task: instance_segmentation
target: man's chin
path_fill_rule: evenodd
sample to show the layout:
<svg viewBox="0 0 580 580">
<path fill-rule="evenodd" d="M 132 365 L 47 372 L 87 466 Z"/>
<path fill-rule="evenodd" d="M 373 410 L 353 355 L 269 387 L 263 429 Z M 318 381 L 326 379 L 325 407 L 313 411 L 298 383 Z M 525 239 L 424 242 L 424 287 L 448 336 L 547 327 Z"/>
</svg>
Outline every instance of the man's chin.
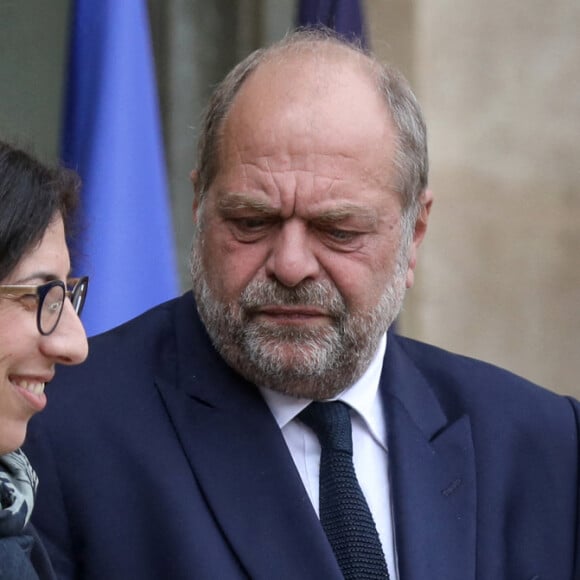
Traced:
<svg viewBox="0 0 580 580">
<path fill-rule="evenodd" d="M 327 350 L 305 344 L 303 341 L 293 340 L 276 340 L 275 343 L 272 341 L 250 348 L 251 358 L 258 363 L 271 368 L 275 368 L 282 372 L 292 373 L 304 368 L 304 373 L 316 373 L 316 368 L 322 361 L 326 361 L 329 357 Z"/>
<path fill-rule="evenodd" d="M 255 384 L 283 394 L 297 398 L 303 398 L 315 400 L 323 400 L 333 398 L 348 387 L 353 377 L 348 373 L 341 373 L 337 376 L 336 370 L 319 368 L 314 369 L 305 364 L 297 364 L 293 362 L 280 368 L 276 373 L 262 372 L 254 367 L 250 372 L 250 380 Z"/>
<path fill-rule="evenodd" d="M 265 343 L 270 342 L 274 345 L 279 344 L 282 348 L 287 345 L 300 344 L 306 341 L 324 342 L 328 340 L 333 340 L 337 334 L 335 328 L 330 322 L 328 318 L 308 321 L 306 323 L 302 321 L 284 322 L 277 320 L 249 320 L 245 325 L 245 333 L 254 340 Z"/>
</svg>

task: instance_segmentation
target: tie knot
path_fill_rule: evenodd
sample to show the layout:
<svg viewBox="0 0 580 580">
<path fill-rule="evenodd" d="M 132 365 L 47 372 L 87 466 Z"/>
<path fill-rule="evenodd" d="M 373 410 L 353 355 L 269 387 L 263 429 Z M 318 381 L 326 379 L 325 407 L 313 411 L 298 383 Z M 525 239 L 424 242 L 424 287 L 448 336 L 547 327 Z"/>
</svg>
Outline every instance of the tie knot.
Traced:
<svg viewBox="0 0 580 580">
<path fill-rule="evenodd" d="M 331 448 L 335 450 L 342 451 L 352 454 L 352 446 L 351 423 L 349 409 L 347 405 L 339 401 L 332 402 L 313 402 L 300 413 L 299 417 L 306 425 L 314 431 L 318 438 L 322 448 Z"/>
</svg>

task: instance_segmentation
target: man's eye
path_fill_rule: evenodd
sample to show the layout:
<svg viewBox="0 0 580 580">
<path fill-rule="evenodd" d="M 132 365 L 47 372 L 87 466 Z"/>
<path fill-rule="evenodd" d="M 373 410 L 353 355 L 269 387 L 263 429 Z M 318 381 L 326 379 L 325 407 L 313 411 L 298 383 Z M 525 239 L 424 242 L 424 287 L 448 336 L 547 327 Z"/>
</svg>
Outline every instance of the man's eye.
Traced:
<svg viewBox="0 0 580 580">
<path fill-rule="evenodd" d="M 358 232 L 334 228 L 326 231 L 327 236 L 334 241 L 344 243 L 350 242 L 354 240 L 359 234 Z"/>
<path fill-rule="evenodd" d="M 258 241 L 268 234 L 273 223 L 273 220 L 261 217 L 242 217 L 240 218 L 231 218 L 229 221 L 232 233 L 241 243 L 253 243 Z"/>
<path fill-rule="evenodd" d="M 265 231 L 270 225 L 272 221 L 262 218 L 254 218 L 251 217 L 247 218 L 239 218 L 231 220 L 231 222 L 239 234 L 246 235 L 259 234 Z"/>
<path fill-rule="evenodd" d="M 267 222 L 261 218 L 245 218 L 237 220 L 238 225 L 242 228 L 248 230 L 258 230 L 266 226 Z"/>
</svg>

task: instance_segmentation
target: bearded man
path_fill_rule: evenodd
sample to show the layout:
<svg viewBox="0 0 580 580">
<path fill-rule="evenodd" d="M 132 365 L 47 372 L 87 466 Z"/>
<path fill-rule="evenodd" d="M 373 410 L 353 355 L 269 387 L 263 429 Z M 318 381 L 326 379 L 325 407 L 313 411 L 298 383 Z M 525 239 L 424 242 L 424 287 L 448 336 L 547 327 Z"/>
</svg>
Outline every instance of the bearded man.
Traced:
<svg viewBox="0 0 580 580">
<path fill-rule="evenodd" d="M 42 481 L 34 519 L 62 579 L 366 579 L 443 580 L 541 578 L 568 580 L 578 574 L 578 402 L 551 393 L 497 368 L 397 336 L 389 331 L 414 280 L 417 252 L 426 232 L 433 197 L 427 185 L 428 165 L 425 126 L 417 101 L 401 74 L 328 32 L 298 32 L 246 58 L 218 86 L 209 104 L 199 145 L 198 169 L 192 172 L 196 229 L 191 262 L 193 290 L 92 341 L 87 364 L 60 371 L 50 410 L 32 425 L 27 451 Z"/>
</svg>

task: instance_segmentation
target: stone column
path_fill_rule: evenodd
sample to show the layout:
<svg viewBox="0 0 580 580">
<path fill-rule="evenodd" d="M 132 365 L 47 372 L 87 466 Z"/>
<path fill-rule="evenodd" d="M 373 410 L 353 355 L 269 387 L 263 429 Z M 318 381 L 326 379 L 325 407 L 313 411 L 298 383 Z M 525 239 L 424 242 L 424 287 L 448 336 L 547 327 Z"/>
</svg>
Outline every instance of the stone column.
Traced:
<svg viewBox="0 0 580 580">
<path fill-rule="evenodd" d="M 580 40 L 580 3 L 574 0 L 527 1 L 515 0 L 415 0 L 412 17 L 401 20 L 410 41 L 405 63 L 427 117 L 432 168 L 431 184 L 435 197 L 430 229 L 420 255 L 417 284 L 409 296 L 401 325 L 403 333 L 503 366 L 555 390 L 580 396 Z M 393 7 L 401 3 L 369 0 L 369 9 Z M 381 24 L 374 23 L 373 44 L 389 40 L 380 39 Z M 394 24 L 384 21 L 383 32 Z"/>
</svg>

